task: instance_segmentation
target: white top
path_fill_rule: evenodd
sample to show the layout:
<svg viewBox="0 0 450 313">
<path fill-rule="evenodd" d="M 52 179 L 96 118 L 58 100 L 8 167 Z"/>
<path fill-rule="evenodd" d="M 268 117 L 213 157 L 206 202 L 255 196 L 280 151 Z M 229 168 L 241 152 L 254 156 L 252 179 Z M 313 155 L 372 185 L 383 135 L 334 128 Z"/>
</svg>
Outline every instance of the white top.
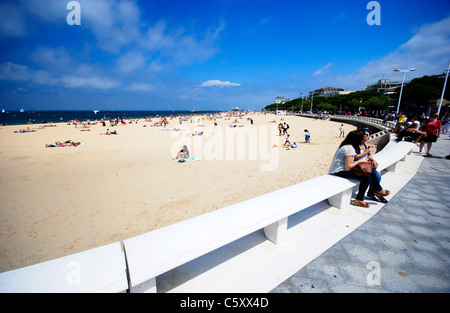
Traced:
<svg viewBox="0 0 450 313">
<path fill-rule="evenodd" d="M 414 129 L 417 130 L 419 130 L 420 126 L 420 122 L 416 120 L 417 121 L 412 122 L 412 123 L 409 127 L 408 125 L 408 129 L 410 126 L 411 128 L 413 124 L 414 125 Z"/>
<path fill-rule="evenodd" d="M 365 152 L 368 148 L 365 148 L 364 145 L 360 145 L 360 153 L 358 154 L 361 154 Z M 371 153 L 368 153 L 363 156 L 358 159 L 360 160 L 368 159 L 369 158 L 369 154 Z"/>
<path fill-rule="evenodd" d="M 345 167 L 345 158 L 350 155 L 354 157 L 356 154 L 356 152 L 352 145 L 344 145 L 337 150 L 334 156 L 330 166 L 329 173 L 336 173 L 342 171 L 348 171 Z"/>
</svg>

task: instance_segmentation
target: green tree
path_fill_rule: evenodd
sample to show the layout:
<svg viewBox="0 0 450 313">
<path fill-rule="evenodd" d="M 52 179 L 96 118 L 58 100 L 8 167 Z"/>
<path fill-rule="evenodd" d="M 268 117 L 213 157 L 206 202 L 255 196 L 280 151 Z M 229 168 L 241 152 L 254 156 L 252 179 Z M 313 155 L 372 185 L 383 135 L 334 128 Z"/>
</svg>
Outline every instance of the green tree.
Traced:
<svg viewBox="0 0 450 313">
<path fill-rule="evenodd" d="M 322 102 L 317 105 L 317 109 L 323 111 L 333 112 L 333 113 L 338 110 L 336 106 L 326 102 Z"/>
<path fill-rule="evenodd" d="M 383 95 L 377 95 L 379 96 L 374 96 L 368 99 L 367 101 L 363 102 L 364 107 L 369 111 L 384 111 L 388 110 L 389 106 L 392 102 L 390 99 Z"/>
<path fill-rule="evenodd" d="M 361 101 L 356 98 L 354 98 L 350 100 L 348 104 L 348 109 L 349 109 L 353 112 L 355 112 L 359 110 L 359 109 L 362 105 Z"/>
<path fill-rule="evenodd" d="M 370 111 L 380 111 L 388 110 L 389 106 L 395 106 L 398 100 L 400 92 L 400 87 L 398 87 L 395 94 L 388 97 L 381 93 L 375 90 L 365 91 L 358 91 L 343 95 L 337 95 L 329 98 L 321 97 L 314 97 L 313 102 L 313 111 L 322 110 L 331 111 L 340 109 L 345 110 L 357 111 L 359 107 L 365 107 Z M 434 75 L 436 76 L 425 76 L 413 79 L 412 81 L 404 85 L 401 107 L 403 110 L 410 111 L 421 108 L 425 108 L 429 105 L 430 101 L 435 101 L 441 97 L 445 77 Z M 302 102 L 301 98 L 297 98 L 282 104 L 278 104 L 279 110 L 289 110 L 300 111 Z M 305 98 L 303 102 L 303 111 L 309 111 L 311 106 L 311 98 Z M 447 86 L 444 96 L 446 99 L 450 99 L 450 82 Z M 277 104 L 270 104 L 264 108 L 270 110 L 276 110 Z"/>
<path fill-rule="evenodd" d="M 433 76 L 425 76 L 418 78 L 413 79 L 412 81 L 404 85 L 402 96 L 401 105 L 405 104 L 408 107 L 424 107 L 428 106 L 429 102 L 440 98 L 445 78 L 435 75 Z M 444 96 L 446 99 L 450 99 L 450 91 L 447 84 L 447 87 Z M 401 88 L 398 87 L 395 94 L 392 97 L 398 100 Z"/>
</svg>

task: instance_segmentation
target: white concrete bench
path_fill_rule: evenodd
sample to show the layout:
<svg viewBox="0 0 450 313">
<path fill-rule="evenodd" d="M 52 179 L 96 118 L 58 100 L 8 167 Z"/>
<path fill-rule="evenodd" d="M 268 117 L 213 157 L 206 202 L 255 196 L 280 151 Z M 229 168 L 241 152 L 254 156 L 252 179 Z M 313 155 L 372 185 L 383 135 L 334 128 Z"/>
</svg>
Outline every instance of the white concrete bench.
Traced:
<svg viewBox="0 0 450 313">
<path fill-rule="evenodd" d="M 122 292 L 127 291 L 128 287 L 125 259 L 120 242 L 115 243 L 45 262 L 5 272 L 0 274 L 0 293 L 32 293 L 36 292 L 43 293 L 67 293 L 90 292 Z"/>
<path fill-rule="evenodd" d="M 411 154 L 415 144 L 408 142 L 403 141 L 398 143 L 391 141 L 385 148 L 373 156 L 379 165 L 377 169 L 380 173 L 383 170 L 394 172 L 398 171 L 397 170 L 399 161 L 405 161 L 407 156 Z"/>
<path fill-rule="evenodd" d="M 287 230 L 287 217 L 318 202 L 328 199 L 338 207 L 344 206 L 340 198 L 335 196 L 347 190 L 351 190 L 355 183 L 333 175 L 324 175 L 295 185 L 193 218 L 125 240 L 124 245 L 130 277 L 131 292 L 149 291 L 156 292 L 156 280 L 157 276 L 258 230 L 264 228 L 264 232 L 267 238 L 275 243 L 281 241 Z"/>
<path fill-rule="evenodd" d="M 319 202 L 326 200 L 333 206 L 341 209 L 349 205 L 354 188 L 359 184 L 358 180 L 345 179 L 334 175 L 324 175 L 319 177 L 212 212 L 125 240 L 124 247 L 128 266 L 131 292 L 156 292 L 156 277 L 164 273 L 258 230 L 263 229 L 266 237 L 276 244 L 282 241 L 287 232 L 287 221 L 288 217 Z M 379 170 L 395 170 L 395 164 L 405 158 L 406 154 L 410 153 L 413 147 L 410 143 L 399 143 L 384 150 L 375 156 L 379 166 Z"/>
</svg>

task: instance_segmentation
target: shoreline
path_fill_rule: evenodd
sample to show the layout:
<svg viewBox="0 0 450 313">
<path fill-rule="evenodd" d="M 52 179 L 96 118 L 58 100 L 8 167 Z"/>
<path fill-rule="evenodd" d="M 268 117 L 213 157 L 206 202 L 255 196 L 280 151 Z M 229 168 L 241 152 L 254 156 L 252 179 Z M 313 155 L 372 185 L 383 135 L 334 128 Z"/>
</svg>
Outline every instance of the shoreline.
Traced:
<svg viewBox="0 0 450 313">
<path fill-rule="evenodd" d="M 150 127 L 150 123 L 140 120 L 135 124 L 113 126 L 119 135 L 102 135 L 109 126 L 91 125 L 88 132 L 65 123 L 22 134 L 12 132 L 21 125 L 0 126 L 0 138 L 3 144 L 0 150 L 0 167 L 3 174 L 0 178 L 0 200 L 3 205 L 0 212 L 0 234 L 2 254 L 0 265 L 0 272 L 6 271 L 45 261 L 125 239 L 239 202 L 327 173 L 332 158 L 342 139 L 338 137 L 340 122 L 317 120 L 295 116 L 252 113 L 241 118 L 223 116 L 216 119 L 216 128 L 213 120 L 201 118 L 191 123 L 172 120 L 167 127 Z M 251 159 L 247 148 L 243 159 L 238 159 L 237 150 L 233 158 L 227 158 L 226 150 L 221 155 L 216 153 L 220 146 L 214 140 L 232 132 L 248 132 L 253 126 L 260 137 L 262 130 L 266 131 L 267 143 L 258 143 L 256 159 Z M 279 124 L 281 117 L 288 123 L 291 142 L 297 142 L 299 148 L 287 150 L 281 147 L 286 138 L 269 131 L 273 119 Z M 200 160 L 193 162 L 178 163 L 174 158 L 178 148 L 184 142 L 188 143 L 191 152 Z M 277 167 L 270 171 L 261 171 L 261 166 L 268 163 L 267 155 L 262 155 L 261 151 L 271 152 L 275 151 L 279 158 Z M 81 146 L 46 148 L 45 145 L 57 141 L 70 140 L 85 143 Z M 311 132 L 312 143 L 304 143 L 304 128 Z M 200 130 L 204 131 L 203 136 L 186 136 Z M 346 133 L 356 127 L 344 123 Z M 236 118 L 240 127 L 230 128 Z M 271 139 L 279 143 L 274 148 Z M 253 119 L 254 125 L 250 125 L 249 116 Z M 241 147 L 236 140 L 233 147 Z"/>
<path fill-rule="evenodd" d="M 0 113 L 0 126 L 15 126 L 22 125 L 20 126 L 44 125 L 49 123 L 66 123 L 71 120 L 77 120 L 79 116 L 85 122 L 87 118 L 93 121 L 100 121 L 104 116 L 108 115 L 107 120 L 125 115 L 124 116 L 129 119 L 144 119 L 149 116 L 154 117 L 154 118 L 163 116 L 168 117 L 173 116 L 177 117 L 182 116 L 213 114 L 222 113 L 227 113 L 223 111 L 195 111 L 197 112 L 178 110 L 130 110 L 110 111 L 100 110 L 96 113 L 92 110 L 41 110 L 35 111 L 32 110 L 24 112 L 15 111 Z M 17 116 L 22 117 L 22 120 L 29 120 L 25 123 L 16 123 L 17 119 L 13 120 L 14 124 L 3 124 L 2 117 L 11 117 L 10 113 L 15 117 Z M 62 114 L 66 118 L 61 122 L 60 119 Z M 42 114 L 47 114 L 44 119 L 40 115 Z M 46 124 L 41 122 L 49 120 Z M 132 116 L 126 116 L 133 112 Z M 32 118 L 35 122 L 29 122 Z"/>
</svg>

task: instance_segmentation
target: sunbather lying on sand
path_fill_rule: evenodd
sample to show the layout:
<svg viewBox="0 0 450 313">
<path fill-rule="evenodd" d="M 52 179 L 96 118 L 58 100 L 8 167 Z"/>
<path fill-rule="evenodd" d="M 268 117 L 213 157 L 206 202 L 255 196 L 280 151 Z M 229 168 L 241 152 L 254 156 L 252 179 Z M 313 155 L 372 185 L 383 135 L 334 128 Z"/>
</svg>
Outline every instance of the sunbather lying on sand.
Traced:
<svg viewBox="0 0 450 313">
<path fill-rule="evenodd" d="M 71 146 L 76 147 L 82 145 L 82 143 L 80 142 L 75 142 L 71 140 L 68 140 L 64 142 L 57 141 L 53 144 L 46 144 L 46 147 L 69 147 Z"/>
<path fill-rule="evenodd" d="M 25 129 L 21 129 L 18 131 L 14 131 L 14 133 L 23 133 L 32 132 L 36 132 L 36 130 Z"/>
</svg>

